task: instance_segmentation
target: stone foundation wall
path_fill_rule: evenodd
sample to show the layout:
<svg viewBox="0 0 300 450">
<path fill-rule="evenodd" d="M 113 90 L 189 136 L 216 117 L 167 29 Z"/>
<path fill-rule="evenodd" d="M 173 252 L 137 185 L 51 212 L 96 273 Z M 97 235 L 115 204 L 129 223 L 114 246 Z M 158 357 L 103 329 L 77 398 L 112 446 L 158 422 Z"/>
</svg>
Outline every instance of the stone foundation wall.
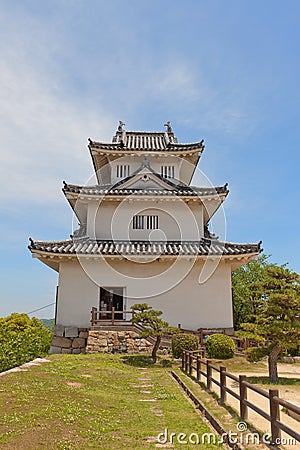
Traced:
<svg viewBox="0 0 300 450">
<path fill-rule="evenodd" d="M 88 328 L 82 328 L 59 325 L 55 325 L 54 332 L 52 340 L 52 344 L 49 353 L 52 354 L 74 354 L 85 353 L 86 349 L 88 334 Z"/>
<path fill-rule="evenodd" d="M 289 356 L 283 356 L 282 358 L 282 362 L 285 363 L 299 363 L 300 361 L 300 356 L 293 356 L 295 357 Z"/>
<path fill-rule="evenodd" d="M 153 345 L 143 338 L 141 338 L 139 334 L 131 330 L 125 331 L 94 330 L 90 330 L 89 332 L 86 350 L 86 353 L 94 353 L 98 352 L 107 353 L 152 353 Z"/>
</svg>

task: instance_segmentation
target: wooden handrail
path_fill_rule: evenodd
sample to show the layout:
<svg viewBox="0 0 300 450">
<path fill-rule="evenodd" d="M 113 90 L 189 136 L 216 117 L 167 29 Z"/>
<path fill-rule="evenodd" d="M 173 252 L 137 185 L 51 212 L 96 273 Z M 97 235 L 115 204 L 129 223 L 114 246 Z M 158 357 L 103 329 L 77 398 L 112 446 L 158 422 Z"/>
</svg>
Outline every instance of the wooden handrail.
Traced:
<svg viewBox="0 0 300 450">
<path fill-rule="evenodd" d="M 116 310 L 113 306 L 111 310 L 98 310 L 97 308 L 93 307 L 92 306 L 91 315 L 91 324 L 92 326 L 97 324 L 98 323 L 105 323 L 110 322 L 113 326 L 117 321 L 118 323 L 123 322 L 127 322 L 125 323 L 131 322 L 131 320 L 119 319 L 115 318 L 118 317 L 115 315 L 124 314 L 130 314 L 132 318 L 134 315 L 134 311 L 132 310 L 120 310 L 122 311 Z M 106 316 L 105 318 L 101 317 L 102 316 Z M 111 317 L 106 317 L 109 316 Z"/>
</svg>

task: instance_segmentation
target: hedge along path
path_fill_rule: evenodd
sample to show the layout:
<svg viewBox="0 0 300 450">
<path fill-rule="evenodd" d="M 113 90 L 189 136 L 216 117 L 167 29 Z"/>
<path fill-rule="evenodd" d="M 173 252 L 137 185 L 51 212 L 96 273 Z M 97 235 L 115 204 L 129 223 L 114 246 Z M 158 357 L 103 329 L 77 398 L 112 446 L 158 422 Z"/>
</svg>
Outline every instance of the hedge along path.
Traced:
<svg viewBox="0 0 300 450">
<path fill-rule="evenodd" d="M 65 449 L 80 450 L 84 448 L 109 450 L 155 448 L 156 442 L 146 442 L 151 437 L 155 437 L 167 428 L 169 432 L 189 434 L 193 432 L 200 434 L 210 431 L 206 424 L 200 419 L 193 408 L 170 377 L 166 368 L 152 367 L 147 370 L 149 376 L 142 375 L 137 368 L 123 363 L 120 355 L 95 354 L 91 355 L 53 355 L 49 357 L 50 363 L 32 367 L 26 371 L 13 372 L 1 378 L 0 406 L 2 413 L 0 417 L 0 450 L 10 450 Z M 131 386 L 151 384 L 151 394 L 141 394 L 139 389 Z M 139 402 L 147 396 L 156 398 L 156 402 Z M 215 445 L 204 445 L 202 449 L 214 449 Z M 142 382 L 138 380 L 142 378 L 151 378 L 151 382 Z M 185 449 L 195 449 L 194 445 L 185 445 Z M 182 446 L 175 443 L 173 448 L 182 448 Z"/>
</svg>

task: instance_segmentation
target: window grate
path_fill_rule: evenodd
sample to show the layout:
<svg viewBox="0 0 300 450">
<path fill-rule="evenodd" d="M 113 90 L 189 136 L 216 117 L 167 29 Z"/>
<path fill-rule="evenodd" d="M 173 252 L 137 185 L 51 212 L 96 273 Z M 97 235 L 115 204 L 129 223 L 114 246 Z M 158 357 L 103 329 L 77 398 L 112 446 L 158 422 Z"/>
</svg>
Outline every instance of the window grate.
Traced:
<svg viewBox="0 0 300 450">
<path fill-rule="evenodd" d="M 158 229 L 158 216 L 156 215 L 137 215 L 133 217 L 133 229 L 146 229 L 150 230 L 154 229 Z"/>
<path fill-rule="evenodd" d="M 174 178 L 174 175 L 175 171 L 174 166 L 170 165 L 164 165 L 162 166 L 161 167 L 161 176 L 165 178 Z"/>
<path fill-rule="evenodd" d="M 121 178 L 126 177 L 130 175 L 130 166 L 128 165 L 118 165 L 117 164 L 116 169 L 117 178 Z"/>
</svg>

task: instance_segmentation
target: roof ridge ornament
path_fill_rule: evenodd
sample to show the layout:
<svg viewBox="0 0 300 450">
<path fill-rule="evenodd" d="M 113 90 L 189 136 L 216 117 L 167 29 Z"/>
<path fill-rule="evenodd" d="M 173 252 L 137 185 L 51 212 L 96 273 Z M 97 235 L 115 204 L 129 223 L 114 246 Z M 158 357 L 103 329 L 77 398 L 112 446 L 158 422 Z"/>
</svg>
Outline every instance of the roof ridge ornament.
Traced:
<svg viewBox="0 0 300 450">
<path fill-rule="evenodd" d="M 118 127 L 117 132 L 121 132 L 121 134 L 124 130 L 123 131 L 123 126 L 127 125 L 123 122 L 124 121 L 119 120 L 119 124 Z"/>
<path fill-rule="evenodd" d="M 163 125 L 168 128 L 167 129 L 166 131 L 169 133 L 173 133 L 172 126 L 171 127 L 171 123 L 172 122 L 168 121 Z"/>
</svg>

